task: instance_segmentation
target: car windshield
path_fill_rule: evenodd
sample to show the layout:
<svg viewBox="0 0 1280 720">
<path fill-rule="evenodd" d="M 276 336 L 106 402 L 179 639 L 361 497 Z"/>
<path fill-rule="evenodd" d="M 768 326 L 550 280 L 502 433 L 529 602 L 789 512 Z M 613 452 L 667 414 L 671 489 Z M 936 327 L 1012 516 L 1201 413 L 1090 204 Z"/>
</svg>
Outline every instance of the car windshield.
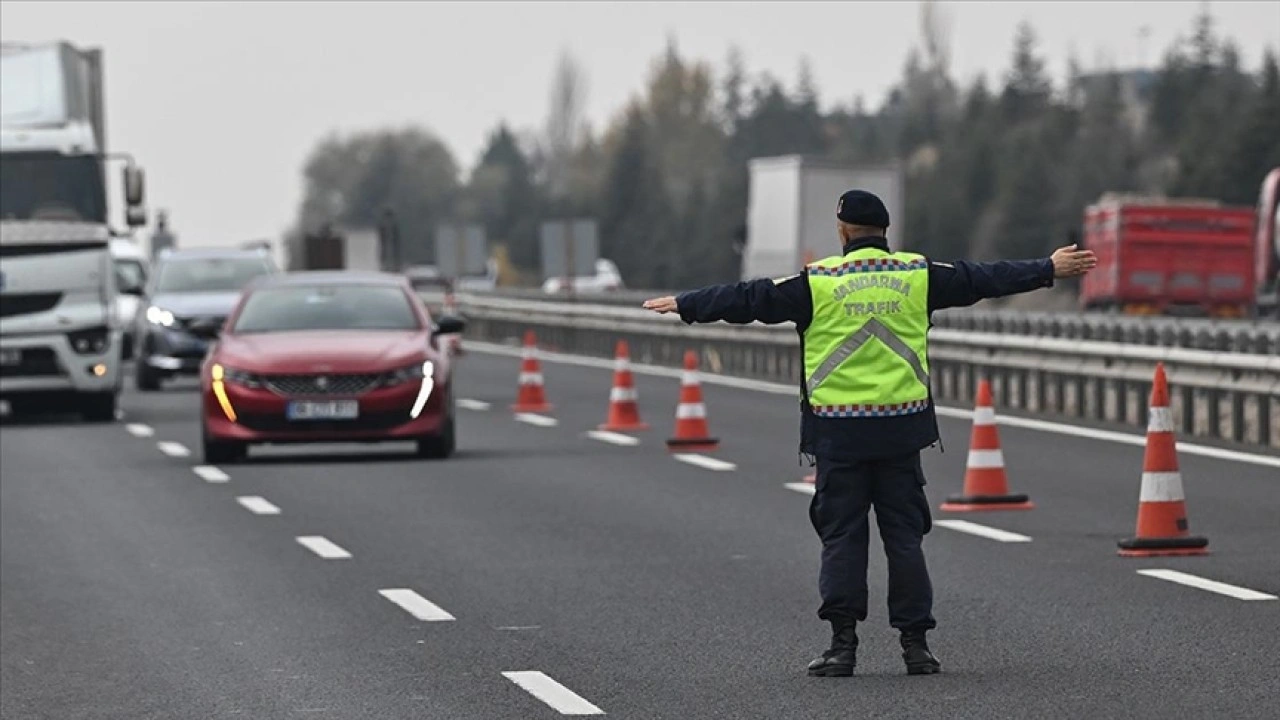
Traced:
<svg viewBox="0 0 1280 720">
<path fill-rule="evenodd" d="M 156 289 L 157 293 L 233 292 L 240 290 L 253 279 L 271 272 L 271 267 L 264 259 L 255 257 L 235 258 L 208 257 L 166 261 L 161 265 Z"/>
<path fill-rule="evenodd" d="M 330 330 L 418 330 L 421 326 L 406 294 L 401 287 L 389 286 L 344 284 L 266 288 L 254 291 L 248 297 L 235 322 L 233 333 L 251 333 Z"/>
</svg>

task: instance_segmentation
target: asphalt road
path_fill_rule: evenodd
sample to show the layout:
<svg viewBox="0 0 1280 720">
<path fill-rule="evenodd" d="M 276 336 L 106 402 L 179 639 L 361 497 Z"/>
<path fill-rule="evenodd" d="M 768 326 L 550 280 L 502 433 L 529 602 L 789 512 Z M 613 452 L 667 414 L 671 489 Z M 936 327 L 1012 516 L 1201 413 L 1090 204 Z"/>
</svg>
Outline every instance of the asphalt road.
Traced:
<svg viewBox="0 0 1280 720">
<path fill-rule="evenodd" d="M 456 396 L 468 400 L 460 411 L 460 453 L 446 462 L 416 461 L 406 445 L 255 449 L 248 464 L 200 469 L 194 385 L 184 384 L 153 394 L 127 393 L 120 423 L 96 426 L 56 419 L 7 421 L 0 428 L 0 708 L 3 718 L 466 718 L 534 720 L 596 710 L 620 718 L 1275 718 L 1280 704 L 1280 600 L 1252 601 L 1137 574 L 1164 568 L 1280 596 L 1280 465 L 1181 454 L 1192 530 L 1209 536 L 1212 555 L 1197 558 L 1121 559 L 1114 543 L 1133 529 L 1142 461 L 1140 446 L 1014 427 L 1000 428 L 1012 487 L 1031 496 L 1038 508 L 1021 513 L 935 514 L 1027 536 L 1031 542 L 1002 542 L 937 525 L 926 541 L 940 626 L 930 639 L 945 668 L 939 677 L 905 677 L 884 607 L 885 571 L 877 540 L 872 552 L 872 615 L 862 628 L 858 673 L 851 679 L 808 679 L 803 668 L 830 638 L 816 616 L 818 543 L 807 521 L 808 495 L 787 487 L 809 471 L 798 464 L 794 400 L 747 389 L 704 385 L 711 430 L 722 439 L 718 470 L 675 460 L 662 445 L 672 426 L 679 383 L 668 377 L 637 376 L 642 415 L 653 426 L 635 446 L 619 446 L 584 435 L 605 418 L 611 374 L 607 369 L 544 362 L 554 427 L 517 422 L 511 413 L 518 359 L 473 352 L 462 363 Z M 942 418 L 946 452 L 925 453 L 933 506 L 961 487 L 969 429 L 965 419 Z"/>
</svg>

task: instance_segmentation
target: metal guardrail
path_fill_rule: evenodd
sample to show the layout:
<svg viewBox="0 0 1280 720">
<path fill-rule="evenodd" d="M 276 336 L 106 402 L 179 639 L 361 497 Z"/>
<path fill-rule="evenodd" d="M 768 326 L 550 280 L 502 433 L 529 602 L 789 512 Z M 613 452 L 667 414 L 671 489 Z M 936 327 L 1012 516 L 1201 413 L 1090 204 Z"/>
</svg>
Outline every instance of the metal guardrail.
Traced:
<svg viewBox="0 0 1280 720">
<path fill-rule="evenodd" d="M 1127 316 L 1098 313 L 1070 312 L 1034 312 L 981 308 L 959 308 L 934 313 L 935 327 L 967 331 L 1099 341 L 1162 347 L 1195 349 L 1265 355 L 1280 355 L 1280 323 L 1273 320 L 1234 320 L 1199 318 Z M 543 303 L 548 302 L 627 307 L 638 307 L 646 298 L 675 293 L 661 290 L 580 293 L 573 296 L 548 294 L 535 289 L 500 289 L 471 295 Z"/>
<path fill-rule="evenodd" d="M 1257 448 L 1280 449 L 1280 354 L 1235 353 L 1076 338 L 1012 334 L 939 326 L 930 332 L 930 355 L 935 397 L 962 405 L 971 403 L 979 377 L 990 378 L 1000 406 L 1035 413 L 1145 428 L 1148 399 L 1156 362 L 1164 362 L 1169 377 L 1173 412 L 1183 435 L 1220 439 Z M 459 296 L 459 309 L 468 320 L 467 337 L 517 344 L 526 329 L 535 329 L 543 348 L 605 358 L 612 357 L 617 339 L 627 339 L 635 362 L 677 367 L 686 349 L 695 349 L 708 372 L 795 384 L 798 388 L 802 371 L 798 335 L 790 325 L 686 325 L 673 316 L 660 316 L 637 308 L 466 295 Z"/>
</svg>

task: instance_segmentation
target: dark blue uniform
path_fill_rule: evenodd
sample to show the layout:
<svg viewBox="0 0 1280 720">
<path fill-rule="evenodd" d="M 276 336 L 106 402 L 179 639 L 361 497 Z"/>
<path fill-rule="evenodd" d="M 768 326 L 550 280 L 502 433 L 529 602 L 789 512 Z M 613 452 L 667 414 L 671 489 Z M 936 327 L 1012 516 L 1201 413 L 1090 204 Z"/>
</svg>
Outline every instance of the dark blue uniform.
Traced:
<svg viewBox="0 0 1280 720">
<path fill-rule="evenodd" d="M 940 440 L 932 402 L 925 412 L 886 418 L 821 418 L 811 414 L 806 398 L 802 400 L 801 451 L 817 458 L 817 481 L 809 516 L 823 543 L 822 568 L 818 587 L 823 601 L 818 616 L 827 620 L 865 620 L 867 613 L 867 586 L 868 510 L 874 505 L 888 561 L 890 622 L 893 627 L 907 631 L 933 629 L 931 586 L 921 547 L 923 537 L 931 528 L 931 515 L 923 489 L 925 482 L 918 452 Z M 794 322 L 802 339 L 812 316 L 812 300 L 807 277 L 804 273 L 784 280 L 761 279 L 704 288 L 677 296 L 678 313 L 686 323 L 725 321 L 733 324 Z M 1021 261 L 929 263 L 928 311 L 972 305 L 982 299 L 995 298 L 1052 286 L 1054 273 L 1050 258 Z M 865 236 L 846 243 L 843 254 L 870 247 L 889 251 L 886 238 Z"/>
</svg>

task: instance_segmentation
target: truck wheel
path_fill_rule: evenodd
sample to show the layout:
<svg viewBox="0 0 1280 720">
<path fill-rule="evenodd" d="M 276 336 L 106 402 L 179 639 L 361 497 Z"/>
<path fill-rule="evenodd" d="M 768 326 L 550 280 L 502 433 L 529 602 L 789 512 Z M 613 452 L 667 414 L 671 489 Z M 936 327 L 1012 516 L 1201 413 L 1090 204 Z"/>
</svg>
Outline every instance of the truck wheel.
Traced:
<svg viewBox="0 0 1280 720">
<path fill-rule="evenodd" d="M 105 422 L 113 422 L 116 418 L 117 396 L 115 392 L 85 394 L 80 400 L 82 417 L 85 421 L 98 423 Z"/>
<path fill-rule="evenodd" d="M 160 390 L 161 380 L 159 373 L 153 370 L 146 365 L 144 357 L 140 357 L 135 360 L 135 384 L 138 390 L 144 392 Z"/>
</svg>

